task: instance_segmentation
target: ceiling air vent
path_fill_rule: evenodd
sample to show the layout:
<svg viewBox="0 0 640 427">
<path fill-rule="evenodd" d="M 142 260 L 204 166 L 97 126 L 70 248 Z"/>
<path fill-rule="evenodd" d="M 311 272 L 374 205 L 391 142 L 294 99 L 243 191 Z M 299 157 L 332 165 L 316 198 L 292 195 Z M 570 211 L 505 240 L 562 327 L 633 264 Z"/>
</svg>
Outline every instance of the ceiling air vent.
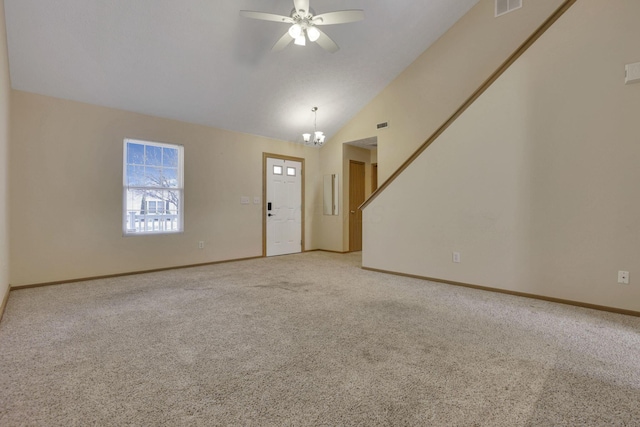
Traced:
<svg viewBox="0 0 640 427">
<path fill-rule="evenodd" d="M 377 123 L 377 128 L 378 130 L 387 128 L 389 126 L 388 122 Z"/>
<path fill-rule="evenodd" d="M 495 17 L 497 17 L 518 9 L 522 7 L 522 0 L 495 0 Z"/>
</svg>

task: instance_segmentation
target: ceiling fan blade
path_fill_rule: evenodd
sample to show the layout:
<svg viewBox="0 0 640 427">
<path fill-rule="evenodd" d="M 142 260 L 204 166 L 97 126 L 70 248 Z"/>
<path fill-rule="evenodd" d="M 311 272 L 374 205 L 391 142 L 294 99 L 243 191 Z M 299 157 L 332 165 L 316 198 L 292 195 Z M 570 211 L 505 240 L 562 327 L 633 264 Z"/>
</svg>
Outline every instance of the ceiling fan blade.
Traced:
<svg viewBox="0 0 640 427">
<path fill-rule="evenodd" d="M 334 53 L 339 50 L 339 48 L 337 44 L 327 35 L 322 31 L 318 29 L 320 35 L 316 42 L 319 45 L 324 49 L 330 53 Z"/>
<path fill-rule="evenodd" d="M 291 24 L 295 21 L 290 17 L 268 13 L 255 11 L 241 10 L 240 13 L 241 16 L 253 19 L 263 20 L 267 21 L 280 22 Z"/>
<path fill-rule="evenodd" d="M 364 19 L 364 10 L 344 10 L 342 11 L 329 12 L 324 14 L 316 15 L 313 19 L 313 23 L 316 25 L 328 25 L 349 23 L 359 21 Z"/>
<path fill-rule="evenodd" d="M 294 6 L 296 11 L 305 16 L 309 13 L 309 0 L 294 0 Z M 302 11 L 304 12 L 299 12 Z"/>
<path fill-rule="evenodd" d="M 286 47 L 293 41 L 293 38 L 286 32 L 274 45 L 271 50 L 274 52 L 283 50 Z"/>
</svg>

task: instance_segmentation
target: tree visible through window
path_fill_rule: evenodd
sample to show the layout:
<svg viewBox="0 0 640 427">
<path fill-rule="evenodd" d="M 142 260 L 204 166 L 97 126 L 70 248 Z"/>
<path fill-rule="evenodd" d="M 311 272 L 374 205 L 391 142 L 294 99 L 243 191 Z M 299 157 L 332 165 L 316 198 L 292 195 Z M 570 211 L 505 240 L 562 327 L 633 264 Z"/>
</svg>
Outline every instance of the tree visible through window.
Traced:
<svg viewBox="0 0 640 427">
<path fill-rule="evenodd" d="M 135 234 L 166 233 L 181 232 L 183 228 L 182 202 L 183 198 L 183 146 L 128 139 L 124 139 L 123 196 L 124 200 L 123 219 L 123 228 L 126 235 Z"/>
</svg>

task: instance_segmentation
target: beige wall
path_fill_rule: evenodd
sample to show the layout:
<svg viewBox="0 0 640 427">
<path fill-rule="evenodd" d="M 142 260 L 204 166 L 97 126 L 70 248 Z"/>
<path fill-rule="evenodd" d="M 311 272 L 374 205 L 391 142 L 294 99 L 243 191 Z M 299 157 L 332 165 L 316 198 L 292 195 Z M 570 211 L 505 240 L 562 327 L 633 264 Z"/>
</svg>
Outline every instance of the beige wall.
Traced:
<svg viewBox="0 0 640 427">
<path fill-rule="evenodd" d="M 580 0 L 447 131 L 365 210 L 365 248 L 362 262 L 369 267 L 631 310 L 640 311 L 640 200 L 637 196 L 640 179 L 640 84 L 624 86 L 624 64 L 640 61 L 638 48 L 640 4 L 637 0 Z M 631 285 L 617 285 L 617 270 L 630 270 Z M 461 252 L 462 263 L 452 264 L 452 250 Z"/>
<path fill-rule="evenodd" d="M 478 4 L 465 15 L 342 129 L 322 149 L 322 165 L 324 173 L 336 173 L 343 161 L 341 145 L 346 142 L 355 141 L 376 136 L 378 141 L 378 181 L 381 185 L 499 66 L 561 4 L 563 0 L 538 0 L 525 2 L 523 8 L 494 19 L 494 0 L 480 0 Z M 323 224 L 324 238 L 320 248 L 345 251 L 344 243 L 348 228 L 335 229 L 348 221 L 333 222 L 324 220 Z M 378 131 L 375 124 L 389 121 L 389 128 Z M 344 187 L 349 183 L 343 180 Z"/>
<path fill-rule="evenodd" d="M 10 96 L 11 92 L 8 65 L 8 60 L 5 19 L 4 14 L 4 1 L 0 0 L 0 304 L 7 293 L 9 288 L 9 190 L 8 186 L 9 174 L 9 140 L 10 106 Z"/>
<path fill-rule="evenodd" d="M 37 95 L 15 91 L 12 96 L 11 211 L 12 218 L 11 265 L 11 285 L 20 285 L 257 256 L 262 255 L 262 205 L 240 205 L 241 196 L 262 196 L 262 153 L 267 152 L 306 158 L 306 250 L 315 248 L 314 224 L 322 183 L 319 177 L 319 150 L 296 144 Z M 122 161 L 123 139 L 128 137 L 146 140 L 181 144 L 185 145 L 185 232 L 173 235 L 122 236 Z M 200 240 L 206 241 L 204 250 L 197 249 Z"/>
</svg>

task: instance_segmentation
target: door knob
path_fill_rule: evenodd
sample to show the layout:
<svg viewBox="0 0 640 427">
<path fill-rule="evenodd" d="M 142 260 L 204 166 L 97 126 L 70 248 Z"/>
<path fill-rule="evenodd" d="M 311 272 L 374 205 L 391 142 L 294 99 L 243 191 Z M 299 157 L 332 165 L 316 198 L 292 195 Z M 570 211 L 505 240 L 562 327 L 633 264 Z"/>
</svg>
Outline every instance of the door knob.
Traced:
<svg viewBox="0 0 640 427">
<path fill-rule="evenodd" d="M 351 214 L 355 214 L 355 211 L 350 211 Z"/>
</svg>

